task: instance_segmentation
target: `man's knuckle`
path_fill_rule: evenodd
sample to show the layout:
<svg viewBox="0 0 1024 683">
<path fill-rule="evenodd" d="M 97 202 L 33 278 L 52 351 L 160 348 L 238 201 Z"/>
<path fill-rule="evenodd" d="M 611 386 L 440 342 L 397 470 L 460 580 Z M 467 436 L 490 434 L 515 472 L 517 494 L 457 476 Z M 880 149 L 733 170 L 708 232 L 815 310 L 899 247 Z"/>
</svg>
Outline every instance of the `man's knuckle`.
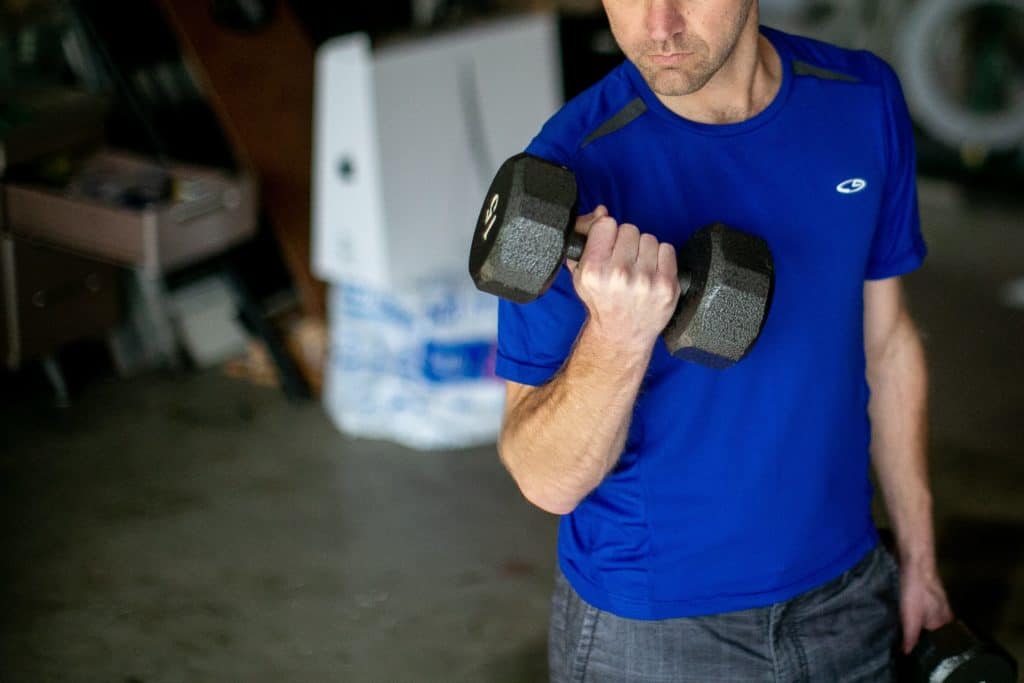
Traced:
<svg viewBox="0 0 1024 683">
<path fill-rule="evenodd" d="M 621 264 L 615 264 L 609 268 L 608 278 L 611 283 L 617 286 L 628 286 L 634 278 L 631 270 L 628 266 Z"/>
</svg>

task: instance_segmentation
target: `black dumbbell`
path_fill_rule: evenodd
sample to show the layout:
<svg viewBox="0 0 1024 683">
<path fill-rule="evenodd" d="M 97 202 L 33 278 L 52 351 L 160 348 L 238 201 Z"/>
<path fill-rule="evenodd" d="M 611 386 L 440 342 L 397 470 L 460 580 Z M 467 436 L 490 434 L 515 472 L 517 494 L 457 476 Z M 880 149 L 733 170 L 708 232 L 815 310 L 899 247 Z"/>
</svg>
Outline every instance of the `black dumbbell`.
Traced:
<svg viewBox="0 0 1024 683">
<path fill-rule="evenodd" d="M 510 157 L 500 168 L 489 189 L 477 223 L 470 252 L 469 271 L 478 289 L 522 304 L 534 300 L 547 290 L 565 259 L 579 260 L 587 238 L 574 230 L 578 202 L 575 178 L 570 170 L 526 153 Z M 756 341 L 765 322 L 774 284 L 773 259 L 765 240 L 715 222 L 695 233 L 677 254 L 682 293 L 676 311 L 661 335 L 672 355 L 716 368 L 726 368 L 741 359 Z"/>
<path fill-rule="evenodd" d="M 956 620 L 933 631 L 922 631 L 919 641 L 905 662 L 902 679 L 910 683 L 1017 683 L 1017 663 L 998 643 L 979 638 L 963 622 Z"/>
</svg>

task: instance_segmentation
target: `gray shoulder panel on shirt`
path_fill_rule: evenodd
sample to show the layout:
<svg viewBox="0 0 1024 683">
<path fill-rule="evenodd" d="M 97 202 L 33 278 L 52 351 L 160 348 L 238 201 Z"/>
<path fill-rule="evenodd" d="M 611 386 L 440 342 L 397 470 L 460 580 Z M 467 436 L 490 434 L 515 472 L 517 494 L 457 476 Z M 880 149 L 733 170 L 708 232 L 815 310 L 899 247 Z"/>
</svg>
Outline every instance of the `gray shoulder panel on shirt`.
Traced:
<svg viewBox="0 0 1024 683">
<path fill-rule="evenodd" d="M 811 76 L 826 80 L 832 80 L 846 82 L 857 83 L 862 82 L 857 77 L 816 66 L 800 60 L 794 60 L 792 66 L 794 75 L 801 76 Z"/>
<path fill-rule="evenodd" d="M 596 140 L 622 128 L 647 111 L 647 107 L 642 98 L 638 97 L 628 103 L 614 115 L 586 137 L 579 146 L 581 150 Z M 798 76 L 811 76 L 826 80 L 831 80 L 854 83 L 862 82 L 857 77 L 816 66 L 800 60 L 793 60 L 793 73 Z"/>
<path fill-rule="evenodd" d="M 587 136 L 580 145 L 581 150 L 596 140 L 613 132 L 627 125 L 645 112 L 647 108 L 642 98 L 638 97 L 628 103 L 613 116 L 607 120 L 598 128 Z"/>
</svg>

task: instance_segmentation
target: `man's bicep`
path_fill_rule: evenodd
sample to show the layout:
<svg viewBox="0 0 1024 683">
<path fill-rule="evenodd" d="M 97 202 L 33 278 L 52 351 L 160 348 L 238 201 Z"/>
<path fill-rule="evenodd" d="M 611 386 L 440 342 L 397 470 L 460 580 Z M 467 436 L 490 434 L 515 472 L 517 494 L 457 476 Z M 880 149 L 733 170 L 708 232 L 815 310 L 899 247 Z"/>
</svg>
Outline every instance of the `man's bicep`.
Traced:
<svg viewBox="0 0 1024 683">
<path fill-rule="evenodd" d="M 524 407 L 528 405 L 531 400 L 542 387 L 506 380 L 506 398 L 504 410 L 503 429 L 508 427 L 511 422 L 522 416 Z"/>
<path fill-rule="evenodd" d="M 518 428 L 525 416 L 524 409 L 535 395 L 539 387 L 506 380 L 506 398 L 502 423 L 498 441 L 498 450 L 500 458 L 507 468 L 511 469 L 508 458 L 509 454 L 508 450 L 511 445 L 509 440 L 512 435 L 521 433 Z"/>
</svg>

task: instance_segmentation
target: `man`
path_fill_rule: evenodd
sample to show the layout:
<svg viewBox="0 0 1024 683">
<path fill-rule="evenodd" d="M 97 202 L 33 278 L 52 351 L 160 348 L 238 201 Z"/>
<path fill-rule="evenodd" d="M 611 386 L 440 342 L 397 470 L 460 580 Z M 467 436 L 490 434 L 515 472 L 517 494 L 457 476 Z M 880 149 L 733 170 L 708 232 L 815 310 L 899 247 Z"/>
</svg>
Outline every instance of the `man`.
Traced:
<svg viewBox="0 0 1024 683">
<path fill-rule="evenodd" d="M 893 71 L 878 58 L 760 27 L 755 0 L 604 0 L 611 29 L 628 60 L 550 119 L 527 150 L 573 169 L 579 185 L 581 215 L 575 229 L 590 235 L 580 262 L 567 264 L 544 297 L 525 305 L 501 302 L 498 373 L 508 380 L 506 417 L 499 443 L 501 459 L 528 500 L 561 518 L 549 646 L 552 681 L 884 681 L 892 677 L 892 652 L 902 630 L 902 649 L 909 652 L 923 628 L 934 629 L 953 618 L 937 573 L 925 455 L 926 370 L 920 339 L 904 305 L 899 276 L 919 266 L 925 255 L 917 208 L 912 130 L 899 85 Z M 729 369 L 715 370 L 671 357 L 658 337 L 680 297 L 675 251 L 694 231 L 715 220 L 764 238 L 773 252 L 777 282 L 763 333 L 747 356 Z M 879 545 L 870 510 L 869 462 L 874 466 L 897 541 L 899 564 Z"/>
</svg>

